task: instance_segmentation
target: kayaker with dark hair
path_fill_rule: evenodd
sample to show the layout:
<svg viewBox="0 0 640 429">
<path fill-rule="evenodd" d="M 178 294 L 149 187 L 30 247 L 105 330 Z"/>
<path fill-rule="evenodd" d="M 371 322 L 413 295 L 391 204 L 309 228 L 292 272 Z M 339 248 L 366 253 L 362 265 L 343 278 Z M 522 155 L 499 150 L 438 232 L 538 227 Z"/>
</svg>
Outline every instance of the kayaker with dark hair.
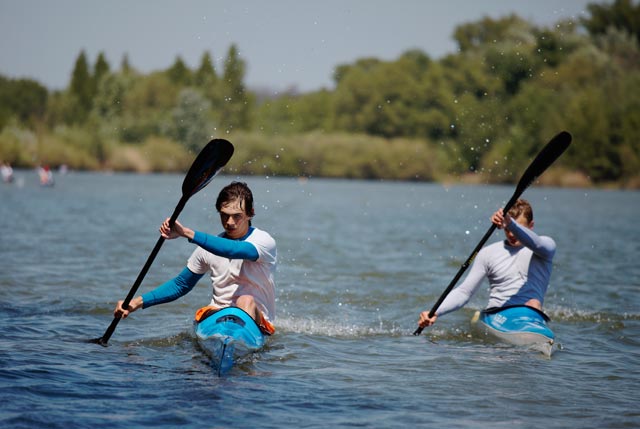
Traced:
<svg viewBox="0 0 640 429">
<path fill-rule="evenodd" d="M 115 317 L 126 317 L 136 310 L 172 301 L 190 292 L 205 273 L 210 272 L 213 289 L 211 304 L 198 310 L 196 320 L 204 315 L 225 307 L 234 306 L 241 308 L 253 318 L 264 333 L 272 334 L 275 330 L 272 322 L 275 316 L 275 283 L 274 278 L 277 260 L 276 241 L 266 232 L 252 226 L 251 220 L 254 216 L 253 195 L 246 183 L 233 182 L 220 191 L 216 204 L 224 232 L 216 236 L 193 230 L 176 221 L 171 229 L 167 218 L 160 227 L 160 234 L 166 239 L 184 237 L 198 246 L 189 258 L 186 266 L 178 276 L 151 291 L 132 299 L 127 309 L 122 308 L 123 301 L 119 301 L 114 312 Z"/>
<path fill-rule="evenodd" d="M 500 229 L 504 229 L 506 239 L 483 248 L 477 254 L 465 280 L 447 296 L 431 318 L 428 311 L 421 312 L 418 323 L 421 328 L 433 325 L 438 317 L 457 310 L 467 304 L 483 282 L 484 278 L 488 278 L 490 285 L 490 294 L 487 310 L 524 305 L 541 311 L 552 270 L 552 261 L 556 251 L 556 245 L 553 239 L 547 236 L 540 236 L 533 232 L 534 220 L 531 206 L 525 199 L 519 199 L 505 216 L 502 209 L 497 210 L 491 217 L 491 221 Z"/>
</svg>

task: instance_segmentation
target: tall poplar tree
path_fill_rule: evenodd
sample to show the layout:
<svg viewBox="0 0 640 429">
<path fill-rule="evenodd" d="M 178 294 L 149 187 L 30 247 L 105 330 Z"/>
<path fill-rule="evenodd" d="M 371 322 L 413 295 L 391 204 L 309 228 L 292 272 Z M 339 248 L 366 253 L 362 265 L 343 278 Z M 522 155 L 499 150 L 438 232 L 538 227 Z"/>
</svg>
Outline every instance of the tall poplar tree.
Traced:
<svg viewBox="0 0 640 429">
<path fill-rule="evenodd" d="M 194 78 L 196 86 L 203 88 L 207 88 L 215 85 L 218 79 L 215 70 L 213 63 L 212 58 L 209 52 L 205 52 L 202 57 L 200 65 L 198 69 L 196 70 Z"/>
<path fill-rule="evenodd" d="M 97 58 L 96 62 L 94 66 L 94 72 L 93 77 L 96 84 L 99 84 L 100 80 L 106 75 L 110 72 L 110 67 L 105 57 L 103 52 L 100 52 Z"/>
<path fill-rule="evenodd" d="M 92 99 L 94 94 L 93 87 L 93 83 L 89 68 L 85 51 L 82 50 L 75 62 L 69 89 L 73 100 L 73 110 L 71 122 L 83 123 L 86 119 L 89 112 L 92 106 Z"/>
<path fill-rule="evenodd" d="M 130 63 L 129 59 L 128 54 L 124 53 L 122 58 L 120 68 L 120 70 L 123 75 L 127 75 L 131 73 L 133 73 L 134 70 Z"/>
<path fill-rule="evenodd" d="M 243 129 L 249 128 L 249 120 L 251 107 L 250 103 L 250 99 L 243 82 L 246 67 L 245 63 L 240 57 L 236 45 L 232 44 L 229 49 L 224 62 L 224 67 L 222 81 L 222 91 L 223 99 L 220 114 L 221 122 L 221 126 L 228 130 L 236 128 Z"/>
<path fill-rule="evenodd" d="M 191 84 L 191 72 L 184 62 L 180 56 L 177 56 L 174 63 L 166 72 L 171 82 L 179 86 L 187 86 Z"/>
</svg>

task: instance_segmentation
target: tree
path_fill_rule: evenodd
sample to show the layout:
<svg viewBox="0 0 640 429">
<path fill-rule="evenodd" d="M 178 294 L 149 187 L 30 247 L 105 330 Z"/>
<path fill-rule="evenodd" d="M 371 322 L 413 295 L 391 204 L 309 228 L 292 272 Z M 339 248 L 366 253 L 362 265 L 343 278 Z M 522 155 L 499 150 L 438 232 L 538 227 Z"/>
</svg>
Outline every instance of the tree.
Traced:
<svg viewBox="0 0 640 429">
<path fill-rule="evenodd" d="M 292 133 L 301 133 L 315 131 L 329 132 L 333 130 L 333 94 L 329 91 L 324 89 L 319 91 L 302 95 L 290 94 L 285 94 L 275 99 L 266 100 L 257 108 L 255 123 L 260 132 L 283 134 Z"/>
<path fill-rule="evenodd" d="M 240 58 L 238 50 L 236 46 L 232 44 L 229 49 L 224 62 L 224 67 L 221 85 L 222 104 L 219 109 L 220 124 L 222 128 L 227 130 L 236 129 L 248 129 L 252 105 L 251 98 L 246 89 L 243 81 L 246 67 L 245 62 Z"/>
<path fill-rule="evenodd" d="M 166 71 L 167 75 L 172 83 L 179 86 L 187 86 L 191 84 L 192 79 L 191 72 L 184 62 L 180 56 L 177 56 L 173 65 Z"/>
<path fill-rule="evenodd" d="M 75 123 L 84 123 L 92 106 L 92 101 L 95 91 L 93 81 L 90 72 L 85 52 L 82 50 L 75 62 L 69 89 L 74 101 L 73 117 L 70 119 Z"/>
<path fill-rule="evenodd" d="M 120 70 L 122 74 L 126 75 L 135 73 L 135 69 L 131 66 L 128 55 L 126 52 L 121 59 Z"/>
<path fill-rule="evenodd" d="M 201 58 L 201 62 L 199 67 L 196 71 L 194 77 L 194 82 L 197 87 L 203 88 L 207 88 L 213 86 L 217 83 L 218 78 L 216 74 L 215 70 L 211 56 L 209 52 L 205 52 Z"/>
<path fill-rule="evenodd" d="M 607 33 L 610 27 L 625 31 L 634 36 L 639 43 L 640 41 L 640 3 L 634 5 L 633 0 L 616 0 L 612 3 L 608 4 L 590 3 L 587 7 L 592 16 L 586 18 L 582 18 L 581 22 L 590 34 L 594 36 Z"/>
<path fill-rule="evenodd" d="M 102 78 L 109 74 L 110 70 L 110 67 L 105 57 L 103 52 L 100 52 L 95 63 L 94 68 L 93 78 L 95 83 L 95 87 L 97 88 Z"/>
<path fill-rule="evenodd" d="M 479 21 L 465 24 L 456 27 L 453 37 L 456 41 L 461 52 L 487 48 L 493 45 L 505 42 L 516 43 L 532 43 L 532 36 L 530 31 L 531 25 L 516 15 L 509 16 L 495 20 L 491 18 L 487 17 Z"/>
<path fill-rule="evenodd" d="M 211 137 L 215 128 L 208 119 L 208 112 L 211 105 L 206 98 L 198 91 L 192 88 L 186 88 L 181 91 L 178 97 L 178 103 L 172 112 L 173 127 L 172 128 L 172 134 L 175 139 L 187 147 L 192 153 L 197 153 Z"/>
<path fill-rule="evenodd" d="M 125 141 L 141 143 L 147 138 L 153 135 L 164 135 L 168 124 L 171 119 L 171 112 L 175 105 L 181 87 L 172 83 L 165 72 L 156 72 L 149 75 L 136 77 L 128 79 L 129 87 L 124 95 L 121 120 L 122 137 Z"/>
<path fill-rule="evenodd" d="M 533 76 L 536 71 L 536 63 L 533 58 L 530 48 L 524 48 L 521 46 L 513 45 L 508 47 L 501 46 L 488 49 L 486 55 L 486 61 L 488 66 L 497 76 L 503 84 L 504 89 L 508 95 L 515 95 L 523 81 Z"/>
<path fill-rule="evenodd" d="M 338 83 L 335 92 L 335 128 L 350 132 L 361 132 L 386 137 L 410 136 L 439 138 L 448 134 L 452 120 L 452 111 L 453 96 L 441 66 L 432 62 L 427 56 L 417 51 L 409 51 L 393 62 L 384 62 L 371 58 L 359 61 L 353 66 L 341 66 L 335 76 Z"/>
<path fill-rule="evenodd" d="M 22 124 L 33 126 L 38 121 L 42 120 L 44 116 L 48 98 L 48 92 L 46 88 L 37 82 L 29 79 L 10 80 L 0 76 L 0 129 L 2 129 L 11 118 L 15 118 Z"/>
</svg>

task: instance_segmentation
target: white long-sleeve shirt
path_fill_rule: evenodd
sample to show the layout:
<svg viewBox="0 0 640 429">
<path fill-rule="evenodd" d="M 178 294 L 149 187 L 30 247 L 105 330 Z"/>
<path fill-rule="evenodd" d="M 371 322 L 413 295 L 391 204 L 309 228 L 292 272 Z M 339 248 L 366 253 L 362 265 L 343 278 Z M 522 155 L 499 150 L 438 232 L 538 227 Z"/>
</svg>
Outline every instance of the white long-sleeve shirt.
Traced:
<svg viewBox="0 0 640 429">
<path fill-rule="evenodd" d="M 436 311 L 438 316 L 452 312 L 466 305 L 470 299 L 480 286 L 484 278 L 488 278 L 490 286 L 490 297 L 486 308 L 502 307 L 508 305 L 521 305 L 532 299 L 538 299 L 542 305 L 548 287 L 552 269 L 552 262 L 556 249 L 556 244 L 552 238 L 545 236 L 538 236 L 533 231 L 512 220 L 507 229 L 516 236 L 522 245 L 517 247 L 511 246 L 505 240 L 489 245 L 478 252 L 467 276 L 463 282 L 449 294 Z"/>
</svg>

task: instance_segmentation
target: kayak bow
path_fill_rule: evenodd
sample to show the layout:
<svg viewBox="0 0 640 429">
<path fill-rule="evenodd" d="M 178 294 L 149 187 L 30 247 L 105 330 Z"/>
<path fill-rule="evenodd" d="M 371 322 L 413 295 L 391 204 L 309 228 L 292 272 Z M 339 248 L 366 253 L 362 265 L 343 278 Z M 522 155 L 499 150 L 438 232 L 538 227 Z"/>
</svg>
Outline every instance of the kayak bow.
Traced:
<svg viewBox="0 0 640 429">
<path fill-rule="evenodd" d="M 472 321 L 477 323 L 487 333 L 507 343 L 519 346 L 526 346 L 539 351 L 548 356 L 552 354 L 555 336 L 551 329 L 547 325 L 549 319 L 544 313 L 532 307 L 521 305 L 485 310 L 481 312 L 477 312 Z"/>
<path fill-rule="evenodd" d="M 197 342 L 211 359 L 211 364 L 216 370 L 219 376 L 226 374 L 239 359 L 262 348 L 265 342 L 265 337 L 258 326 L 248 313 L 236 307 L 227 307 L 211 313 L 205 316 L 198 321 L 194 321 L 194 329 Z"/>
</svg>

